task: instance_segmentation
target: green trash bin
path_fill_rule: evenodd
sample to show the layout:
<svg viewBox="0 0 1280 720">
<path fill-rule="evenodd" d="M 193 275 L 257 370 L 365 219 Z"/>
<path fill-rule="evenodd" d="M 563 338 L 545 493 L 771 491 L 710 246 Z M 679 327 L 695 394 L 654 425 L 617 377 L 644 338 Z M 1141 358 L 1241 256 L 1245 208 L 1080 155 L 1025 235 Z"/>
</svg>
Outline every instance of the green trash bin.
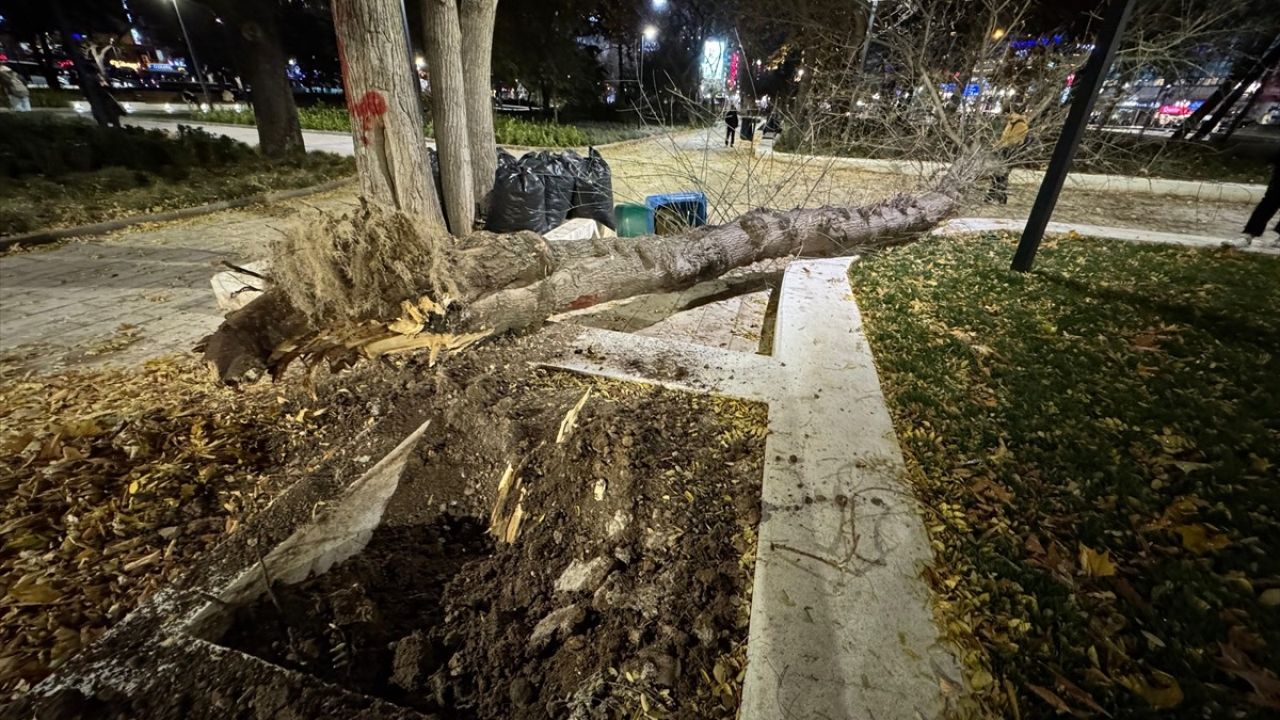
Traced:
<svg viewBox="0 0 1280 720">
<path fill-rule="evenodd" d="M 655 234 L 653 211 L 646 205 L 627 203 L 616 205 L 615 212 L 618 224 L 617 233 L 619 237 L 639 237 Z"/>
</svg>

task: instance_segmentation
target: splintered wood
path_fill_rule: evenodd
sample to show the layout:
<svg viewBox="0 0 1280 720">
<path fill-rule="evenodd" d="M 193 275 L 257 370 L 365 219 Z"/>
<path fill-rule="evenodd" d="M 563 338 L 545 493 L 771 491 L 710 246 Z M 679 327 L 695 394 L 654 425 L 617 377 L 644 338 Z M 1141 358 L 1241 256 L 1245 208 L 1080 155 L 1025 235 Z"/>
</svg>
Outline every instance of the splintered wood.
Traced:
<svg viewBox="0 0 1280 720">
<path fill-rule="evenodd" d="M 526 461 L 544 445 L 539 444 L 518 467 L 509 462 L 499 481 L 489 524 L 489 533 L 498 540 L 510 544 L 518 539 L 520 527 L 525 515 L 523 504 L 525 493 L 520 473 Z M 556 444 L 562 444 L 569 436 L 575 427 L 577 418 L 592 393 L 589 387 L 581 397 L 568 411 L 561 422 L 557 433 Z M 601 489 L 599 495 L 604 496 Z M 510 502 L 514 496 L 514 503 Z"/>
<path fill-rule="evenodd" d="M 313 332 L 282 343 L 275 348 L 269 360 L 282 373 L 293 360 L 302 358 L 309 366 L 321 361 L 339 362 L 355 353 L 371 360 L 386 355 L 425 349 L 429 350 L 429 364 L 434 365 L 442 352 L 461 350 L 488 336 L 490 331 L 459 334 L 428 332 L 427 326 L 432 316 L 443 317 L 452 300 L 446 298 L 442 305 L 426 295 L 415 302 L 405 301 L 401 303 L 402 316 L 389 323 L 371 321 L 347 327 Z"/>
<path fill-rule="evenodd" d="M 514 466 L 509 463 L 499 482 L 493 509 L 491 513 L 489 533 L 498 540 L 510 544 L 518 538 L 519 528 L 524 516 L 522 504 L 525 490 Z M 513 493 L 517 493 L 515 507 L 507 513 L 508 499 Z"/>
</svg>

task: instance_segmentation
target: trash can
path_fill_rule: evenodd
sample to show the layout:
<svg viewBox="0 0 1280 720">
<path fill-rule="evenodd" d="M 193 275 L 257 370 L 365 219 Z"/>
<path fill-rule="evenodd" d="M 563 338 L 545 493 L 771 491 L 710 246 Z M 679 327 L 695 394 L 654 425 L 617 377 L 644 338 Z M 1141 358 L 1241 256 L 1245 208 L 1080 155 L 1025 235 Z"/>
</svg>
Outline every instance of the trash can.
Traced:
<svg viewBox="0 0 1280 720">
<path fill-rule="evenodd" d="M 646 205 L 628 203 L 616 205 L 615 212 L 618 226 L 617 233 L 619 237 L 640 237 L 655 234 L 654 214 L 652 210 Z"/>
<path fill-rule="evenodd" d="M 739 135 L 742 140 L 750 142 L 754 142 L 754 138 L 755 124 L 757 119 L 753 117 L 744 117 L 740 118 L 740 126 Z"/>
<path fill-rule="evenodd" d="M 658 235 L 676 234 L 689 228 L 707 225 L 708 212 L 706 195 L 700 192 L 680 192 L 648 196 L 645 203 L 652 212 L 651 219 L 652 226 Z"/>
</svg>

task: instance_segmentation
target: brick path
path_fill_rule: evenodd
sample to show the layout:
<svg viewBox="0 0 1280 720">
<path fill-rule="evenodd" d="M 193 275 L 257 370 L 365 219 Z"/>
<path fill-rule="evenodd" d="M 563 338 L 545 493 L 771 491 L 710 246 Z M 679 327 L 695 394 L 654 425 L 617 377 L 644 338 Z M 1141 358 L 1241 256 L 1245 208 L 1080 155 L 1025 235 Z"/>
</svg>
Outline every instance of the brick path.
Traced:
<svg viewBox="0 0 1280 720">
<path fill-rule="evenodd" d="M 348 189 L 272 206 L 226 212 L 147 230 L 134 229 L 97 239 L 0 257 L 0 359 L 37 370 L 107 362 L 126 364 L 164 353 L 187 350 L 222 321 L 208 281 L 221 268 L 221 261 L 243 263 L 264 257 L 279 228 L 300 211 L 310 207 L 338 208 L 352 205 L 355 196 Z"/>
</svg>

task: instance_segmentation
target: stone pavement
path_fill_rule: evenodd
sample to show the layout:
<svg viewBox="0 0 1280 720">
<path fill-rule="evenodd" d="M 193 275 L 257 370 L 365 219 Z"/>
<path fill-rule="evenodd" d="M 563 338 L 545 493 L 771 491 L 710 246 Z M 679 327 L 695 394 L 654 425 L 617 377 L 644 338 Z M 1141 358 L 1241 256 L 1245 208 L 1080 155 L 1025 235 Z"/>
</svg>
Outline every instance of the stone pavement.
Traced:
<svg viewBox="0 0 1280 720">
<path fill-rule="evenodd" d="M 205 123 L 194 121 L 176 120 L 142 117 L 129 117 L 124 121 L 126 125 L 152 129 L 174 130 L 179 125 L 196 127 L 216 135 L 223 135 L 256 147 L 258 143 L 258 135 L 256 127 L 217 123 Z M 321 151 L 346 156 L 354 156 L 353 140 L 350 133 L 303 130 L 304 145 L 308 151 Z"/>
<path fill-rule="evenodd" d="M 288 220 L 309 207 L 339 208 L 353 205 L 354 195 L 346 189 L 272 206 L 229 211 L 148 230 L 133 229 L 85 242 L 73 242 L 0 257 L 0 358 L 23 367 L 47 371 L 74 365 L 106 363 L 129 364 L 164 353 L 187 350 L 221 322 L 209 283 L 224 261 L 240 264 L 266 256 L 271 241 Z"/>
</svg>

